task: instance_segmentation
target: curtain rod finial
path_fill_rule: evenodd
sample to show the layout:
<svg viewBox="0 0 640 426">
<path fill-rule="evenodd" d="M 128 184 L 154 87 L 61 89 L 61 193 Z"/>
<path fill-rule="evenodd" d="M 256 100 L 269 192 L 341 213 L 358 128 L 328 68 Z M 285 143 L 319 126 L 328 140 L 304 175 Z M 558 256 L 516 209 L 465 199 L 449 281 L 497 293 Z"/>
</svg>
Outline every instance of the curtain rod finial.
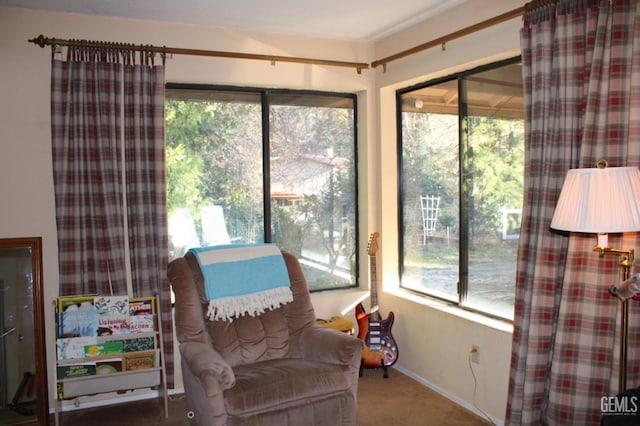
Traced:
<svg viewBox="0 0 640 426">
<path fill-rule="evenodd" d="M 43 48 L 47 45 L 49 44 L 49 40 L 50 39 L 46 38 L 41 34 L 41 35 L 28 41 L 33 43 Z"/>
</svg>

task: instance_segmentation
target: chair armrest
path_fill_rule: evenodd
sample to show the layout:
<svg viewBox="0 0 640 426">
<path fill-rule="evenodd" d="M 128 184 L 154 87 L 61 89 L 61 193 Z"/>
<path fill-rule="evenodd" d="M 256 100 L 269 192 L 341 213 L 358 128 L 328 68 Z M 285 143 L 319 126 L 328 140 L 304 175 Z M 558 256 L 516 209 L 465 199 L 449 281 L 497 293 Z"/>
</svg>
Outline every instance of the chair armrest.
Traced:
<svg viewBox="0 0 640 426">
<path fill-rule="evenodd" d="M 361 359 L 363 347 L 363 342 L 355 337 L 338 331 L 322 327 L 313 323 L 304 328 L 300 336 L 299 346 L 303 358 L 312 359 L 323 362 L 359 367 Z"/>
<path fill-rule="evenodd" d="M 235 376 L 231 367 L 221 356 L 219 353 L 214 350 L 210 344 L 206 343 L 192 341 L 190 342 L 184 342 L 180 344 L 180 351 L 183 359 L 186 363 L 194 376 L 198 377 L 208 394 L 211 386 L 210 382 L 212 378 L 216 380 L 222 390 L 229 389 L 235 385 Z"/>
</svg>

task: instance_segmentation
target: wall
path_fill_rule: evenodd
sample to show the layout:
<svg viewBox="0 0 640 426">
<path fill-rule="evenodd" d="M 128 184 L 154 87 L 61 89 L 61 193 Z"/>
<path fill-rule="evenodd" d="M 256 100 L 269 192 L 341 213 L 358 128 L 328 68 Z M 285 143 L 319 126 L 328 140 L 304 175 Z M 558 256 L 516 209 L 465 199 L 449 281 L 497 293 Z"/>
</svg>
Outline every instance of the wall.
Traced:
<svg viewBox="0 0 640 426">
<path fill-rule="evenodd" d="M 396 215 L 394 89 L 434 75 L 518 52 L 517 23 L 469 36 L 460 41 L 448 43 L 446 51 L 430 51 L 389 64 L 385 73 L 381 68 L 356 73 L 354 69 L 256 61 L 176 56 L 167 60 L 166 81 L 247 86 L 296 88 L 358 93 L 359 122 L 361 254 L 366 261 L 366 242 L 370 231 L 381 230 L 380 275 L 384 291 L 380 296 L 382 312 L 393 310 L 398 318 L 393 330 L 401 352 L 397 367 L 472 409 L 472 382 L 466 363 L 467 347 L 472 343 L 481 346 L 481 362 L 478 369 L 478 404 L 498 421 L 504 417 L 510 345 L 509 327 L 500 323 L 481 321 L 435 303 L 417 303 L 397 289 Z M 2 57 L 0 90 L 0 237 L 42 236 L 45 291 L 45 318 L 53 318 L 51 301 L 57 296 L 58 282 L 56 234 L 50 146 L 49 90 L 50 74 L 50 48 L 42 49 L 26 41 L 41 34 L 50 37 L 117 41 L 180 47 L 369 62 L 450 32 L 459 28 L 521 5 L 511 0 L 469 0 L 468 8 L 458 8 L 446 15 L 446 19 L 425 23 L 374 44 L 259 34 L 206 27 L 34 11 L 0 6 L 0 50 Z M 317 315 L 322 318 L 341 313 L 353 319 L 353 307 L 369 293 L 365 290 L 320 293 L 312 296 Z M 54 395 L 54 329 L 49 327 L 47 336 L 50 398 Z M 367 284 L 368 266 L 364 260 L 361 272 L 363 286 Z M 181 387 L 181 377 L 178 373 L 177 386 Z M 482 3 L 482 14 L 476 10 Z"/>
</svg>

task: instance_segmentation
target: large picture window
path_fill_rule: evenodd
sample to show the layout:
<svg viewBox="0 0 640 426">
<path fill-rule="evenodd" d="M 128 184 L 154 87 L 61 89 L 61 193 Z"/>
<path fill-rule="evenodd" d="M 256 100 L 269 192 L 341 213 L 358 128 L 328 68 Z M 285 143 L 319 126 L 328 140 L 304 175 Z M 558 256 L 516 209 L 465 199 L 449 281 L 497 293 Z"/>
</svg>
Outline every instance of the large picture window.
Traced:
<svg viewBox="0 0 640 426">
<path fill-rule="evenodd" d="M 166 140 L 170 250 L 173 258 L 184 254 L 190 247 L 234 243 L 272 242 L 300 258 L 311 291 L 355 286 L 357 282 L 357 193 L 355 95 L 301 91 L 248 89 L 169 84 L 166 93 Z"/>
<path fill-rule="evenodd" d="M 513 319 L 516 259 L 523 191 L 524 165 L 524 129 L 522 77 L 520 59 L 516 58 L 398 91 L 399 154 L 401 186 L 399 208 L 399 218 L 401 223 L 400 252 L 401 287 L 445 300 L 494 316 Z"/>
</svg>

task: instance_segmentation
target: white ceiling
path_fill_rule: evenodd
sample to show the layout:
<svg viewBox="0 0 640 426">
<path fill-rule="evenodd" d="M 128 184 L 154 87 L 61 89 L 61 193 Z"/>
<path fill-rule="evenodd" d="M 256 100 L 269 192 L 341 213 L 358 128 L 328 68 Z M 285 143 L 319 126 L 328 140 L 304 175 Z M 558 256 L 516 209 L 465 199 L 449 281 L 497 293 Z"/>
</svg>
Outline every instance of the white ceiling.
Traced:
<svg viewBox="0 0 640 426">
<path fill-rule="evenodd" d="M 56 11 L 171 22 L 206 25 L 253 31 L 319 37 L 355 41 L 374 41 L 394 33 L 469 0 L 281 0 L 0 0 L 0 5 Z"/>
</svg>

